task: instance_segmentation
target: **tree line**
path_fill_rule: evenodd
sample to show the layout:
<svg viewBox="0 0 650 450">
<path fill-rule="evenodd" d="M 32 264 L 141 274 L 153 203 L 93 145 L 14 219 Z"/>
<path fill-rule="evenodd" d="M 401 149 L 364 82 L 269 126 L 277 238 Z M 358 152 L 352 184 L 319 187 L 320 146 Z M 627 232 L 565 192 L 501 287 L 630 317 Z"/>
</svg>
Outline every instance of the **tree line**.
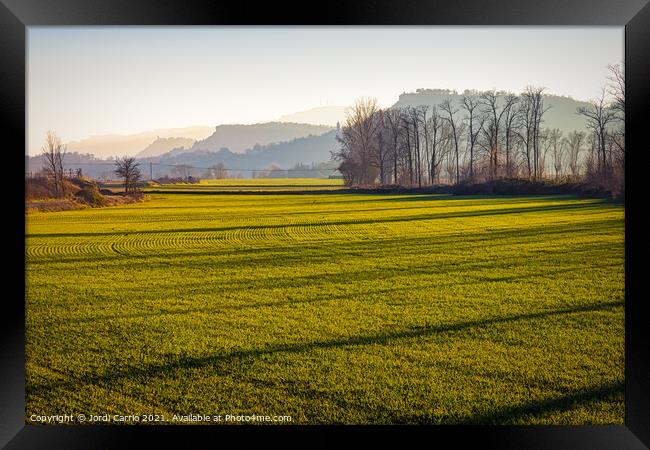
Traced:
<svg viewBox="0 0 650 450">
<path fill-rule="evenodd" d="M 531 180 L 560 179 L 585 180 L 602 184 L 622 183 L 624 175 L 624 78 L 622 66 L 613 64 L 609 69 L 611 74 L 598 99 L 590 101 L 588 106 L 578 108 L 575 113 L 586 117 L 586 131 L 576 130 L 566 134 L 561 129 L 544 127 L 544 116 L 548 109 L 544 104 L 544 87 L 528 86 L 520 95 L 493 90 L 462 96 L 458 103 L 448 99 L 437 105 L 380 109 L 375 99 L 365 97 L 357 100 L 347 112 L 346 121 L 337 138 L 341 147 L 332 154 L 340 163 L 338 168 L 349 186 L 398 185 L 408 187 L 493 181 L 500 178 L 522 178 Z"/>
</svg>

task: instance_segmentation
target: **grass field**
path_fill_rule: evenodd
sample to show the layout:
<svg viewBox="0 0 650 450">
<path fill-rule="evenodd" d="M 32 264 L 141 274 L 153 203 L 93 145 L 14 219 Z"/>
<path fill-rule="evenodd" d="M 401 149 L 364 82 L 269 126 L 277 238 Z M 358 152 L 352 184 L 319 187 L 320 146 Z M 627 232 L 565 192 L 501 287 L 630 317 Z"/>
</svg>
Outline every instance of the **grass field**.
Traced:
<svg viewBox="0 0 650 450">
<path fill-rule="evenodd" d="M 290 415 L 294 424 L 341 423 L 376 423 L 623 424 L 624 414 L 624 207 L 603 201 L 560 197 L 465 197 L 418 195 L 211 195 L 153 194 L 148 202 L 117 207 L 27 215 L 26 374 L 27 378 L 26 419 L 32 414 L 237 414 Z"/>
<path fill-rule="evenodd" d="M 222 191 L 262 191 L 266 192 L 281 191 L 336 190 L 345 188 L 342 179 L 321 179 L 289 178 L 260 178 L 258 179 L 232 179 L 202 180 L 198 183 L 174 184 L 167 185 L 163 184 L 156 184 L 146 188 L 145 191 L 196 191 L 201 192 Z"/>
<path fill-rule="evenodd" d="M 261 186 L 301 186 L 305 187 L 330 186 L 343 186 L 343 179 L 313 178 L 262 178 L 234 179 L 230 179 L 204 179 L 200 180 L 199 185 L 219 186 L 244 186 L 248 187 Z"/>
</svg>

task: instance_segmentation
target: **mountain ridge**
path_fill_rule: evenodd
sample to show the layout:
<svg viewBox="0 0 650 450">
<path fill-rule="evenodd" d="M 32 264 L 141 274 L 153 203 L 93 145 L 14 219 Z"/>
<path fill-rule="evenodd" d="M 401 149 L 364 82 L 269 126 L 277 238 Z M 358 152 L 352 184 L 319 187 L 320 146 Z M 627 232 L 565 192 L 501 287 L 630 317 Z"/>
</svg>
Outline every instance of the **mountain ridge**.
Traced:
<svg viewBox="0 0 650 450">
<path fill-rule="evenodd" d="M 158 138 L 187 138 L 195 140 L 208 136 L 213 127 L 197 126 L 189 126 L 191 127 L 171 128 L 166 128 L 151 130 L 130 134 L 112 134 L 94 135 L 83 139 L 66 142 L 69 152 L 90 153 L 96 156 L 105 158 L 115 156 L 134 155 L 144 149 L 151 144 Z"/>
<path fill-rule="evenodd" d="M 271 121 L 254 124 L 227 124 L 216 126 L 213 133 L 204 139 L 196 142 L 187 151 L 205 150 L 212 151 L 227 148 L 234 153 L 240 153 L 257 145 L 265 145 L 283 142 L 311 135 L 317 135 L 330 131 L 333 127 L 300 123 Z"/>
<path fill-rule="evenodd" d="M 171 167 L 179 165 L 188 165 L 204 169 L 222 162 L 227 169 L 234 171 L 239 170 L 246 172 L 267 169 L 272 166 L 288 169 L 298 164 L 308 164 L 324 162 L 330 160 L 330 152 L 335 150 L 338 144 L 336 140 L 337 130 L 332 129 L 327 132 L 319 135 L 309 135 L 288 141 L 255 146 L 243 152 L 236 153 L 225 147 L 215 150 L 196 149 L 179 152 L 172 151 L 160 156 L 141 160 L 145 165 L 150 162 L 156 165 Z M 154 169 L 154 178 L 157 173 Z"/>
<path fill-rule="evenodd" d="M 143 150 L 134 155 L 137 158 L 143 158 L 162 155 L 176 148 L 180 148 L 191 147 L 196 141 L 190 138 L 183 138 L 175 137 L 163 138 L 159 137 Z"/>
</svg>

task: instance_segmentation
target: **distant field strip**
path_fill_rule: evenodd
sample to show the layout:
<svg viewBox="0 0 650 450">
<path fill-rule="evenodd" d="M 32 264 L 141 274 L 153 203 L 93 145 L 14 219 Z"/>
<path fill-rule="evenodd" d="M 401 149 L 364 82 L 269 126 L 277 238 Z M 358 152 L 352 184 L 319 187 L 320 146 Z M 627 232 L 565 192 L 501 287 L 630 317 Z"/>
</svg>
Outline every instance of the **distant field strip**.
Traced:
<svg viewBox="0 0 650 450">
<path fill-rule="evenodd" d="M 242 186 L 246 187 L 261 186 L 299 186 L 306 187 L 329 186 L 343 186 L 343 179 L 313 178 L 249 178 L 245 179 L 237 178 L 228 178 L 226 179 L 217 179 L 213 180 L 207 179 L 203 179 L 196 185 L 203 186 Z"/>
<path fill-rule="evenodd" d="M 145 191 L 180 191 L 203 192 L 218 192 L 239 191 L 254 192 L 313 191 L 335 190 L 344 189 L 345 187 L 342 179 L 306 179 L 298 178 L 292 179 L 280 178 L 276 179 L 272 178 L 260 178 L 258 179 L 231 179 L 209 180 L 202 180 L 198 183 L 159 184 L 155 184 L 145 189 Z"/>
<path fill-rule="evenodd" d="M 623 423 L 624 315 L 624 207 L 600 200 L 557 197 L 332 194 L 317 195 L 250 195 L 152 194 L 145 203 L 106 208 L 28 214 L 26 235 L 27 281 L 27 415 L 69 411 L 99 414 L 179 413 L 292 415 L 295 423 L 566 423 Z M 302 190 L 307 181 L 280 180 L 270 186 L 267 179 L 247 186 L 266 189 L 291 185 Z M 199 192 L 219 183 L 187 186 Z M 235 188 L 237 179 L 222 182 Z"/>
</svg>

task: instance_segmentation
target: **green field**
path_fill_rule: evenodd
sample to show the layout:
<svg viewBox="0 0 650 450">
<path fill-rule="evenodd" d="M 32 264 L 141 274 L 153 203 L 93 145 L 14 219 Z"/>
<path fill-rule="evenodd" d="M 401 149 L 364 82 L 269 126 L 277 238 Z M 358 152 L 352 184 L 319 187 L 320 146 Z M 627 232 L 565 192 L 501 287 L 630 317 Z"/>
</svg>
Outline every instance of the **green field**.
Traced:
<svg viewBox="0 0 650 450">
<path fill-rule="evenodd" d="M 144 189 L 145 192 L 150 191 L 185 191 L 210 192 L 217 191 L 221 192 L 226 191 L 253 191 L 257 192 L 262 191 L 266 192 L 283 191 L 337 190 L 345 188 L 343 180 L 339 179 L 271 178 L 261 178 L 257 179 L 232 179 L 202 180 L 198 183 L 172 184 L 154 184 Z"/>
<path fill-rule="evenodd" d="M 359 195 L 334 193 L 315 195 L 216 195 L 152 194 L 147 202 L 125 206 L 49 213 L 30 212 L 27 217 L 26 368 L 26 420 L 33 414 L 228 414 L 291 415 L 293 424 L 350 423 L 623 424 L 624 415 L 624 207 L 600 200 L 565 197 L 459 197 L 439 195 Z"/>
<path fill-rule="evenodd" d="M 343 186 L 343 179 L 313 178 L 264 178 L 244 179 L 230 178 L 228 179 L 203 179 L 197 184 L 200 186 L 206 185 L 211 186 L 245 186 L 249 187 L 260 186 L 304 186 L 308 187 L 337 186 Z"/>
</svg>

